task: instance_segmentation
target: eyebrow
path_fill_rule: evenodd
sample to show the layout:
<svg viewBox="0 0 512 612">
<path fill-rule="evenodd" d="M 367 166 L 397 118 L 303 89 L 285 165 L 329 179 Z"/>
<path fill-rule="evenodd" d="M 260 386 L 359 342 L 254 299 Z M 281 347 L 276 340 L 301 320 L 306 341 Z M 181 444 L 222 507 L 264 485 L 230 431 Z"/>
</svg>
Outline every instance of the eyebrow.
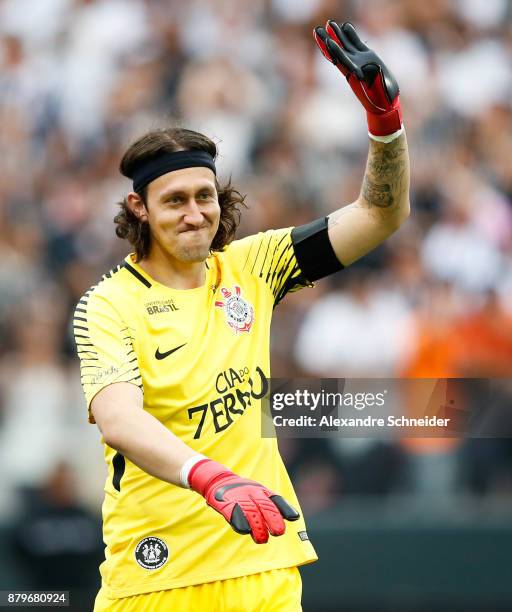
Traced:
<svg viewBox="0 0 512 612">
<path fill-rule="evenodd" d="M 162 201 L 174 195 L 182 195 L 188 193 L 189 190 L 182 188 L 177 188 L 173 189 L 170 189 L 162 193 L 158 198 Z M 209 183 L 205 183 L 197 186 L 194 190 L 197 194 L 197 192 L 207 191 L 213 193 L 215 192 L 215 187 Z"/>
</svg>

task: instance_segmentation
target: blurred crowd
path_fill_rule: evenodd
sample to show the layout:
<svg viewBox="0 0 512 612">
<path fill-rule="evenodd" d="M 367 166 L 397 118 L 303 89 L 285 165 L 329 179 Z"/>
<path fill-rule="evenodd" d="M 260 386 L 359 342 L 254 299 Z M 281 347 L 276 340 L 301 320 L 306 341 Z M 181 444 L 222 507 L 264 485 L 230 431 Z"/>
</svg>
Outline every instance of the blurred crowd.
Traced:
<svg viewBox="0 0 512 612">
<path fill-rule="evenodd" d="M 73 468 L 78 498 L 88 507 L 99 510 L 105 473 L 97 428 L 88 426 L 70 327 L 70 313 L 82 293 L 127 254 L 130 245 L 114 236 L 113 220 L 118 202 L 131 186 L 118 172 L 119 159 L 130 141 L 149 129 L 175 123 L 205 132 L 220 145 L 220 177 L 229 177 L 248 198 L 238 236 L 308 222 L 354 200 L 358 196 L 368 147 L 365 114 L 338 71 L 321 57 L 310 31 L 328 18 L 353 21 L 365 41 L 389 64 L 399 83 L 412 164 L 411 217 L 393 238 L 347 270 L 287 298 L 276 308 L 272 334 L 273 376 L 358 377 L 508 377 L 512 376 L 512 4 L 507 0 L 203 0 L 0 0 L 0 466 L 0 516 L 15 512 L 20 488 L 47 487 L 64 460 Z M 306 512 L 312 514 L 338 502 L 340 495 L 402 492 L 499 494 L 512 492 L 512 450 L 507 440 L 388 442 L 354 439 L 334 441 L 283 441 L 282 447 Z"/>
</svg>

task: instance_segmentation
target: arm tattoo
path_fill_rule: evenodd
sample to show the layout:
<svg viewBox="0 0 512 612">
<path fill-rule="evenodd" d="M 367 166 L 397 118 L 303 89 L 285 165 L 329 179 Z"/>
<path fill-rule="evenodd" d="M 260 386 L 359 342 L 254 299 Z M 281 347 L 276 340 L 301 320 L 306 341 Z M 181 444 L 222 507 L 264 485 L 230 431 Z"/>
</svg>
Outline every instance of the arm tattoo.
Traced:
<svg viewBox="0 0 512 612">
<path fill-rule="evenodd" d="M 376 207 L 383 209 L 391 209 L 396 210 L 399 206 L 403 195 L 407 188 L 408 161 L 407 154 L 407 148 L 404 141 L 404 135 L 387 144 L 371 141 L 369 155 L 361 193 L 363 199 L 369 208 Z"/>
<path fill-rule="evenodd" d="M 360 195 L 356 201 L 349 205 L 339 209 L 329 215 L 329 228 L 348 221 L 342 218 L 354 214 L 357 209 L 365 209 L 367 213 L 373 215 L 376 211 L 385 223 L 408 209 L 409 169 L 409 162 L 406 139 L 404 135 L 389 144 L 381 143 L 371 140 L 367 165 Z"/>
</svg>

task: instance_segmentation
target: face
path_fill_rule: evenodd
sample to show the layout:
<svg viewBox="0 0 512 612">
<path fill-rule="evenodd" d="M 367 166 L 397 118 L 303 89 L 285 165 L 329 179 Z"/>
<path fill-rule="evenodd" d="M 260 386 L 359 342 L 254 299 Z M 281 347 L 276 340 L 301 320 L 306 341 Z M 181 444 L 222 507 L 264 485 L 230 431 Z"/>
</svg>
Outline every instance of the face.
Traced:
<svg viewBox="0 0 512 612">
<path fill-rule="evenodd" d="M 208 168 L 197 167 L 173 171 L 161 176 L 150 183 L 147 192 L 147 207 L 143 204 L 139 196 L 134 193 L 129 194 L 128 202 L 131 209 L 142 221 L 150 223 L 151 244 L 149 258 L 154 257 L 159 253 L 167 257 L 171 257 L 181 262 L 200 262 L 207 258 L 211 244 L 219 226 L 220 211 L 214 173 Z"/>
</svg>

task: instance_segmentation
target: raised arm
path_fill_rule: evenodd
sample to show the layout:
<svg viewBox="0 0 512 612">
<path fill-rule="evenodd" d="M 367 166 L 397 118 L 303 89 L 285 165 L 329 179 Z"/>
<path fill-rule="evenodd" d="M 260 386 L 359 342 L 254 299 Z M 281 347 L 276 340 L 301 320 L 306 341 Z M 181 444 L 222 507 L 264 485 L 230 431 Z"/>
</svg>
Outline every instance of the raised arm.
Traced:
<svg viewBox="0 0 512 612">
<path fill-rule="evenodd" d="M 329 216 L 328 233 L 333 248 L 340 262 L 346 267 L 376 247 L 395 231 L 409 215 L 409 161 L 407 143 L 402 124 L 398 84 L 382 60 L 361 41 L 352 25 L 346 22 L 340 26 L 335 21 L 329 21 L 325 28 L 315 28 L 314 35 L 317 43 L 325 57 L 339 68 L 365 109 L 367 114 L 370 142 L 369 154 L 360 194 L 356 201 L 337 210 Z"/>
</svg>

